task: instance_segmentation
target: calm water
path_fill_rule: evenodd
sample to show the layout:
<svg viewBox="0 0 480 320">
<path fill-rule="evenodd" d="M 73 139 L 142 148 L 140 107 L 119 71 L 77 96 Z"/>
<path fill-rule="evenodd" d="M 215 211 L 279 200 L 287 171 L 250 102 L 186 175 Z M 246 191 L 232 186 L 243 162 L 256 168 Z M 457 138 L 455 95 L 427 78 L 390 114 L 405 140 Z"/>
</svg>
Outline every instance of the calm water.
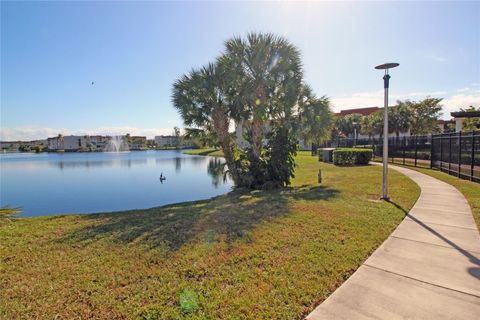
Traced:
<svg viewBox="0 0 480 320">
<path fill-rule="evenodd" d="M 28 154 L 0 154 L 0 206 L 22 207 L 22 217 L 27 217 L 65 213 L 87 213 L 145 208 L 184 201 L 204 199 L 228 192 L 232 185 L 231 181 L 223 182 L 223 178 L 215 174 L 215 169 L 224 159 L 211 157 L 183 155 L 182 151 L 171 150 L 167 151 L 151 151 L 120 153 L 72 153 L 58 154 L 54 153 Z M 162 184 L 159 180 L 160 172 L 168 178 Z"/>
</svg>

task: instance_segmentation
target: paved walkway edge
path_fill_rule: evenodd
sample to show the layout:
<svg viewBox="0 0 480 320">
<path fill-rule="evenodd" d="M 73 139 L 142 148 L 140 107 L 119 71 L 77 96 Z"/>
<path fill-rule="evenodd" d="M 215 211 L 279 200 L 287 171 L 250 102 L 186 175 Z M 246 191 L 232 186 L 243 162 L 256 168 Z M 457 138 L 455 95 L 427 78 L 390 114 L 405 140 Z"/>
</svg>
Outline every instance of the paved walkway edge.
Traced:
<svg viewBox="0 0 480 320">
<path fill-rule="evenodd" d="M 408 176 L 421 187 L 420 197 L 405 218 L 387 239 L 362 265 L 353 275 L 311 313 L 307 316 L 307 320 L 329 319 L 477 319 L 480 314 L 480 236 L 467 200 L 456 188 L 444 182 L 414 170 L 395 166 L 388 167 Z"/>
</svg>

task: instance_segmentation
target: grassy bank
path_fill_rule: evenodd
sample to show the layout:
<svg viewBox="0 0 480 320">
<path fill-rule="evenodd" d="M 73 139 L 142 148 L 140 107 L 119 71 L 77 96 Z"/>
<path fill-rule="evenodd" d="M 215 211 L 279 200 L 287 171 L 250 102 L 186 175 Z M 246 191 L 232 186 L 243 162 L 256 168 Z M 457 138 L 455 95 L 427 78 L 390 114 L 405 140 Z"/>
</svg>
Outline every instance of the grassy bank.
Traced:
<svg viewBox="0 0 480 320">
<path fill-rule="evenodd" d="M 89 215 L 73 215 L 20 219 L 0 219 L 0 318 L 11 319 L 95 318 L 112 319 L 301 319 L 345 280 L 386 238 L 405 215 L 402 209 L 392 204 L 378 201 L 381 190 L 381 168 L 374 166 L 343 168 L 321 163 L 307 152 L 298 154 L 296 176 L 290 189 L 266 192 L 236 191 L 212 199 L 141 210 Z M 393 170 L 391 176 L 391 197 L 405 211 L 412 207 L 419 194 L 417 184 Z M 317 172 L 322 168 L 323 184 L 317 184 Z"/>
<path fill-rule="evenodd" d="M 186 151 L 183 153 L 191 155 L 201 155 L 218 156 L 223 156 L 223 152 L 221 150 L 217 149 L 195 149 L 193 150 Z"/>
<path fill-rule="evenodd" d="M 18 213 L 19 211 L 19 209 L 18 208 L 6 207 L 0 207 L 0 217 L 12 216 L 13 215 Z"/>
</svg>

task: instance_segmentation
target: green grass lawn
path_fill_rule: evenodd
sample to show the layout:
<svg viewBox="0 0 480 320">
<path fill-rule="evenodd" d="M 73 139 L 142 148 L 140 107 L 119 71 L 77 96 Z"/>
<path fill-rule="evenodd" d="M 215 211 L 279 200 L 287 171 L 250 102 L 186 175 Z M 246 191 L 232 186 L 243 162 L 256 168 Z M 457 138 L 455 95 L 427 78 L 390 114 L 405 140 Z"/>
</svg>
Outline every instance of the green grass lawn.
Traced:
<svg viewBox="0 0 480 320">
<path fill-rule="evenodd" d="M 201 155 L 218 156 L 223 156 L 223 152 L 221 150 L 217 149 L 195 149 L 193 150 L 186 151 L 183 153 L 191 155 Z"/>
<path fill-rule="evenodd" d="M 375 166 L 341 167 L 320 163 L 306 151 L 297 156 L 296 176 L 290 189 L 266 192 L 239 190 L 212 199 L 141 210 L 88 215 L 69 215 L 24 219 L 0 218 L 0 319 L 271 319 L 301 319 L 351 275 L 361 264 L 390 234 L 413 205 L 419 195 L 419 188 L 414 182 L 395 171 L 391 172 L 391 196 L 397 205 L 377 200 L 381 191 L 381 168 Z M 322 168 L 323 184 L 317 184 L 317 171 Z"/>
</svg>

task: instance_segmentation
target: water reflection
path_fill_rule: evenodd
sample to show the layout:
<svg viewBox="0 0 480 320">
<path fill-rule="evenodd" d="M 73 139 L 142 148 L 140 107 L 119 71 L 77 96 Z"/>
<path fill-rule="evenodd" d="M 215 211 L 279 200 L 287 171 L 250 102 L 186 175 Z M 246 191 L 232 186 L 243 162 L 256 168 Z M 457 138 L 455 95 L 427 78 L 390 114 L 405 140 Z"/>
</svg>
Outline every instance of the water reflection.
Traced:
<svg viewBox="0 0 480 320">
<path fill-rule="evenodd" d="M 130 168 L 134 165 L 143 165 L 147 163 L 147 159 L 128 159 L 124 160 L 117 159 L 113 160 L 101 160 L 93 161 L 89 160 L 79 161 L 68 161 L 48 162 L 49 166 L 62 170 L 66 169 L 85 168 L 108 167 L 126 167 Z"/>
<path fill-rule="evenodd" d="M 201 156 L 188 156 L 176 151 L 154 151 L 150 152 L 134 152 L 118 154 L 94 153 L 48 154 L 28 155 L 0 155 L 1 174 L 0 179 L 0 204 L 23 208 L 23 216 L 49 215 L 59 213 L 83 213 L 153 207 L 165 204 L 209 198 L 229 191 L 232 185 L 229 178 L 224 179 L 224 159 Z M 163 184 L 159 183 L 160 173 L 167 177 Z"/>
<path fill-rule="evenodd" d="M 220 158 L 214 158 L 210 159 L 207 168 L 207 172 L 212 178 L 212 183 L 214 187 L 218 187 L 220 184 L 225 182 L 227 178 L 226 174 L 225 173 L 225 163 L 223 159 L 221 161 Z"/>
<path fill-rule="evenodd" d="M 176 159 L 175 157 L 175 168 L 176 172 L 180 172 L 181 168 L 181 163 L 182 159 L 177 157 Z"/>
</svg>

